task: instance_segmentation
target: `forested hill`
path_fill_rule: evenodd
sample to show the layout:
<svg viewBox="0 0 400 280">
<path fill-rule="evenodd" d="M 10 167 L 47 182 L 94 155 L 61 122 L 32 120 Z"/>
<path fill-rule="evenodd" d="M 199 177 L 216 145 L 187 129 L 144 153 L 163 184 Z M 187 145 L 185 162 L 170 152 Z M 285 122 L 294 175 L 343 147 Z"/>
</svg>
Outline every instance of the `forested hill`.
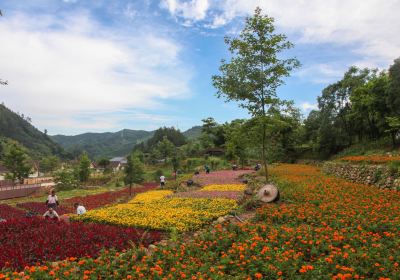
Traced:
<svg viewBox="0 0 400 280">
<path fill-rule="evenodd" d="M 44 133 L 35 128 L 30 122 L 30 118 L 18 114 L 7 108 L 4 104 L 0 104 L 0 137 L 17 141 L 28 149 L 29 154 L 35 158 L 39 158 L 43 156 L 56 155 L 61 157 L 65 157 L 66 153 L 63 148 Z"/>
<path fill-rule="evenodd" d="M 189 129 L 184 132 L 183 131 L 183 135 L 189 139 L 195 139 L 201 136 L 202 126 L 195 126 Z"/>
<path fill-rule="evenodd" d="M 125 156 L 130 153 L 135 145 L 139 143 L 144 142 L 149 139 L 154 135 L 155 131 L 133 130 L 125 129 L 120 131 L 112 133 L 113 132 L 97 133 L 86 133 L 73 136 L 57 135 L 51 136 L 53 140 L 60 144 L 66 150 L 76 156 L 80 154 L 82 151 L 86 151 L 91 158 Z M 182 133 L 189 139 L 193 139 L 198 137 L 201 132 L 201 127 L 196 126 Z"/>
<path fill-rule="evenodd" d="M 76 156 L 83 151 L 87 152 L 91 158 L 122 156 L 129 154 L 132 150 L 133 146 L 140 142 L 145 141 L 153 135 L 153 132 L 141 130 L 133 130 L 125 129 L 120 131 L 112 133 L 113 132 L 97 133 L 86 133 L 73 136 L 58 135 L 52 136 L 52 139 L 58 143 L 69 152 Z"/>
</svg>

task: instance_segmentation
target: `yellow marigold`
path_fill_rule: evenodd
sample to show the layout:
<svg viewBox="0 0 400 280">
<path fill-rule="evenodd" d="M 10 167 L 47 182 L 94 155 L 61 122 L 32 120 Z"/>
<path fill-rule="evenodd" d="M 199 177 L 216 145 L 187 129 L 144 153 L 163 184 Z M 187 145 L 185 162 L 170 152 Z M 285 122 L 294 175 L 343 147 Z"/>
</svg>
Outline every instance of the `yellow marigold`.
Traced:
<svg viewBox="0 0 400 280">
<path fill-rule="evenodd" d="M 121 204 L 105 208 L 92 210 L 81 216 L 81 220 L 120 225 L 161 230 L 169 230 L 174 228 L 180 231 L 185 231 L 197 229 L 206 223 L 220 216 L 226 215 L 232 210 L 238 207 L 235 200 L 229 199 L 170 198 L 160 198 L 162 199 L 139 203 L 133 203 Z"/>
<path fill-rule="evenodd" d="M 201 191 L 244 191 L 246 187 L 246 185 L 242 184 L 211 184 L 213 185 L 208 185 L 201 189 Z"/>
<path fill-rule="evenodd" d="M 128 203 L 140 203 L 156 201 L 161 199 L 165 197 L 173 194 L 173 192 L 169 190 L 157 190 L 153 191 L 150 191 L 138 194 Z"/>
</svg>

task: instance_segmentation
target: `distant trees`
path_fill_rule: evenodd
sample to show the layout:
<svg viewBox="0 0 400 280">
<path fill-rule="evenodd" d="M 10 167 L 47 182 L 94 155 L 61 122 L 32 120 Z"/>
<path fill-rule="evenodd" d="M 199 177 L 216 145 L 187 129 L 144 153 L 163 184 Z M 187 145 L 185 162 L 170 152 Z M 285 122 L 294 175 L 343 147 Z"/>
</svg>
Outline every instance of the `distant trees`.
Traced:
<svg viewBox="0 0 400 280">
<path fill-rule="evenodd" d="M 51 172 L 55 171 L 60 165 L 60 159 L 56 156 L 49 156 L 42 158 L 39 165 L 40 167 L 40 171 L 45 172 L 43 173 Z"/>
<path fill-rule="evenodd" d="M 137 183 L 142 183 L 144 180 L 144 170 L 143 163 L 141 162 L 137 153 L 133 153 L 127 157 L 127 164 L 124 170 L 125 174 L 125 176 L 124 180 L 125 184 L 129 185 L 130 191 L 130 195 L 132 195 L 132 184 Z"/>
<path fill-rule="evenodd" d="M 32 166 L 26 151 L 22 146 L 15 142 L 14 142 L 8 146 L 4 155 L 3 161 L 5 166 L 6 166 L 10 173 L 12 181 L 18 179 L 21 183 L 23 179 L 28 177 L 30 173 Z"/>
<path fill-rule="evenodd" d="M 400 117 L 400 59 L 396 59 L 388 71 L 379 71 L 376 69 L 360 69 L 353 66 L 345 73 L 342 79 L 328 86 L 322 91 L 322 95 L 318 99 L 318 104 L 319 110 L 312 111 L 304 122 L 305 132 L 305 142 L 308 143 L 321 158 L 325 158 L 355 143 L 380 139 L 386 137 L 391 137 L 393 146 L 397 144 L 396 139 L 400 129 L 398 125 L 398 121 Z"/>
<path fill-rule="evenodd" d="M 90 168 L 91 162 L 86 152 L 85 152 L 81 154 L 79 161 L 79 169 L 78 173 L 79 181 L 81 182 L 87 182 L 90 176 Z"/>
<path fill-rule="evenodd" d="M 261 138 L 262 148 L 262 159 L 265 171 L 266 178 L 268 181 L 267 161 L 266 150 L 268 141 L 266 136 L 267 128 L 267 117 L 275 112 L 269 110 L 281 103 L 276 94 L 276 89 L 284 83 L 283 78 L 289 76 L 291 70 L 300 65 L 297 59 L 293 58 L 288 58 L 284 59 L 277 56 L 283 51 L 292 48 L 293 44 L 288 41 L 284 34 L 275 34 L 274 19 L 262 14 L 260 8 L 256 8 L 254 16 L 247 18 L 245 27 L 241 32 L 238 38 L 231 38 L 227 37 L 225 41 L 232 56 L 231 61 L 227 62 L 223 59 L 219 69 L 222 74 L 213 76 L 213 85 L 218 90 L 217 97 L 222 97 L 229 101 L 236 101 L 240 102 L 240 106 L 247 109 L 254 117 L 258 118 L 261 123 L 262 139 Z"/>
</svg>

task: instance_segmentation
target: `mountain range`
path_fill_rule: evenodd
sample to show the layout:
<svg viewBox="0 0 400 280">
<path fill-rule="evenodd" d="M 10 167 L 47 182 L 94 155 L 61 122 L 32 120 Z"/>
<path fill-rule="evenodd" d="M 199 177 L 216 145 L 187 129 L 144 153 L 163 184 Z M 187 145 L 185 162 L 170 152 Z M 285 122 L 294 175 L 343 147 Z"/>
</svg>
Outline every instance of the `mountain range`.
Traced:
<svg viewBox="0 0 400 280">
<path fill-rule="evenodd" d="M 91 158 L 109 157 L 125 156 L 131 152 L 134 146 L 149 139 L 153 136 L 155 131 L 134 130 L 124 129 L 117 132 L 93 133 L 86 133 L 73 136 L 57 135 L 50 137 L 68 152 L 75 156 L 79 155 L 82 151 L 86 151 Z M 201 126 L 195 126 L 183 132 L 184 135 L 189 139 L 195 139 L 201 134 Z"/>
<path fill-rule="evenodd" d="M 13 140 L 18 142 L 24 146 L 28 151 L 29 154 L 34 158 L 38 158 L 45 156 L 56 155 L 63 158 L 67 156 L 66 152 L 60 145 L 55 142 L 46 134 L 40 131 L 30 123 L 30 118 L 12 111 L 3 104 L 0 104 L 0 142 L 6 142 L 9 140 Z"/>
<path fill-rule="evenodd" d="M 83 151 L 87 152 L 91 158 L 125 156 L 130 153 L 135 145 L 145 141 L 153 136 L 155 131 L 135 130 L 126 129 L 116 132 L 92 133 L 85 133 L 73 136 L 59 135 L 50 136 L 34 127 L 31 123 L 30 118 L 18 113 L 12 111 L 3 104 L 0 104 L 0 145 L 10 140 L 16 141 L 23 145 L 31 156 L 38 159 L 44 156 L 55 155 L 64 158 L 76 157 Z M 195 126 L 182 133 L 189 139 L 193 139 L 198 137 L 201 132 L 201 126 Z"/>
</svg>

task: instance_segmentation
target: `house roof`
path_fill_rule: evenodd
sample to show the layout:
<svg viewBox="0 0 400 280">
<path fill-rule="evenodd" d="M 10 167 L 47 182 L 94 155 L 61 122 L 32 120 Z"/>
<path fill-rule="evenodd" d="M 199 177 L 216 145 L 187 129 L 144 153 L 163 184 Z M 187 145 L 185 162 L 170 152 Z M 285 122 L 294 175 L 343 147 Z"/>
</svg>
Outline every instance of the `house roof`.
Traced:
<svg viewBox="0 0 400 280">
<path fill-rule="evenodd" d="M 118 162 L 122 164 L 123 164 L 127 163 L 127 159 L 124 157 L 115 157 L 111 159 L 110 158 L 110 163 L 114 162 Z"/>
<path fill-rule="evenodd" d="M 110 164 L 108 166 L 112 168 L 116 168 L 120 166 L 121 163 L 117 161 L 110 161 Z"/>
</svg>

